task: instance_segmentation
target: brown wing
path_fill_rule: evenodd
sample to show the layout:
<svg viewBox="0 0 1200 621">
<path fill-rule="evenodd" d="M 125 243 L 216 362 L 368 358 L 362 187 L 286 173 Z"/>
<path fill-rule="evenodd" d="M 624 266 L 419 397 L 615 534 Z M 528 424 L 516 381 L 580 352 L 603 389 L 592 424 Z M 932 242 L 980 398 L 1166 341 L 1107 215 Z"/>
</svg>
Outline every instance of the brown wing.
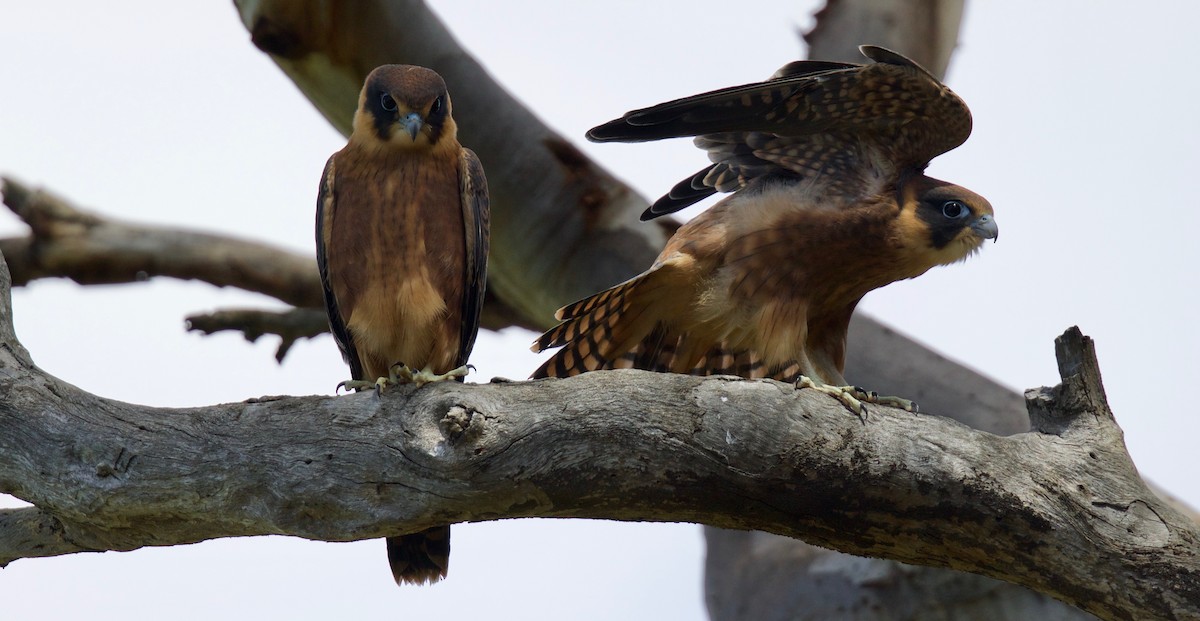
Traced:
<svg viewBox="0 0 1200 621">
<path fill-rule="evenodd" d="M 336 174 L 335 154 L 328 159 L 324 170 L 318 193 L 316 216 L 316 239 L 318 268 L 331 331 L 344 359 L 351 369 L 351 377 L 355 379 L 363 379 L 363 367 L 353 343 L 349 329 L 341 312 L 329 281 L 327 251 L 332 231 L 333 214 L 336 207 L 336 193 L 334 185 Z"/>
<path fill-rule="evenodd" d="M 971 132 L 971 116 L 964 102 L 919 65 L 897 53 L 875 46 L 860 46 L 860 50 L 875 63 L 864 65 L 801 61 L 787 65 L 767 81 L 722 89 L 638 110 L 588 131 L 589 140 L 635 142 L 696 135 L 696 145 L 708 151 L 712 164 L 679 183 L 641 216 L 645 220 L 678 210 L 715 193 L 740 189 L 763 177 L 781 176 L 819 183 L 837 179 L 825 191 L 854 197 L 875 191 L 878 179 L 923 170 L 931 159 L 962 144 Z"/>
<path fill-rule="evenodd" d="M 487 184 L 483 168 L 477 156 L 469 149 L 463 148 L 460 164 L 460 186 L 466 244 L 465 278 L 461 313 L 462 319 L 458 365 L 466 364 L 476 339 L 486 287 L 486 272 L 489 249 L 490 227 L 490 205 Z"/>
<path fill-rule="evenodd" d="M 767 368 L 758 352 L 746 349 L 731 350 L 722 342 L 711 345 L 693 339 L 690 334 L 678 332 L 679 326 L 669 326 L 657 316 L 647 299 L 653 297 L 652 284 L 647 284 L 648 273 L 563 308 L 557 314 L 562 323 L 541 336 L 531 348 L 536 352 L 561 346 L 560 350 L 533 373 L 532 378 L 567 377 L 601 369 L 630 368 L 659 372 L 689 373 L 693 375 L 735 375 L 748 378 L 769 378 L 792 382 L 800 372 L 800 366 L 793 361 Z"/>
</svg>

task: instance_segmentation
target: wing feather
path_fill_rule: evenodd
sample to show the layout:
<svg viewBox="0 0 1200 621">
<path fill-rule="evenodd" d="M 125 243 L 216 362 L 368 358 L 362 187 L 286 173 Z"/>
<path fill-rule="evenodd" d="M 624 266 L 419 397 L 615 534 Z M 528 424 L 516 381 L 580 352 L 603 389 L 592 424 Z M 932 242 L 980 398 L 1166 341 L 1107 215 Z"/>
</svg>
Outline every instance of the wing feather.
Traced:
<svg viewBox="0 0 1200 621">
<path fill-rule="evenodd" d="M 336 191 L 335 186 L 337 153 L 328 159 L 324 169 L 317 199 L 316 224 L 317 263 L 331 332 L 346 362 L 350 366 L 352 379 L 363 379 L 364 370 L 345 319 L 352 309 L 341 309 L 329 281 L 328 258 L 327 252 L 332 232 L 333 215 L 336 208 Z"/>
<path fill-rule="evenodd" d="M 760 177 L 783 174 L 807 181 L 837 180 L 835 184 L 819 190 L 857 197 L 875 191 L 874 173 L 892 177 L 923 170 L 933 158 L 962 144 L 971 133 L 971 114 L 963 101 L 922 67 L 899 54 L 876 46 L 861 46 L 862 53 L 875 62 L 866 65 L 805 61 L 788 64 L 767 81 L 721 89 L 637 110 L 588 131 L 589 140 L 635 142 L 696 135 L 696 145 L 708 151 L 714 165 L 680 183 L 641 216 L 645 220 L 681 209 L 714 193 L 742 189 Z"/>
<path fill-rule="evenodd" d="M 567 377 L 589 371 L 630 366 L 619 364 L 623 357 L 634 351 L 659 325 L 654 303 L 664 294 L 660 289 L 670 283 L 673 271 L 669 265 L 659 263 L 635 278 L 561 308 L 555 315 L 562 322 L 538 338 L 531 349 L 537 353 L 554 347 L 563 347 L 535 371 L 532 377 Z"/>
<path fill-rule="evenodd" d="M 458 362 L 459 366 L 466 364 L 477 336 L 481 312 L 486 290 L 486 277 L 490 235 L 490 204 L 486 178 L 480 161 L 473 151 L 463 147 L 460 165 L 460 184 L 467 257 L 465 262 L 464 285 L 461 313 L 462 318 Z"/>
</svg>

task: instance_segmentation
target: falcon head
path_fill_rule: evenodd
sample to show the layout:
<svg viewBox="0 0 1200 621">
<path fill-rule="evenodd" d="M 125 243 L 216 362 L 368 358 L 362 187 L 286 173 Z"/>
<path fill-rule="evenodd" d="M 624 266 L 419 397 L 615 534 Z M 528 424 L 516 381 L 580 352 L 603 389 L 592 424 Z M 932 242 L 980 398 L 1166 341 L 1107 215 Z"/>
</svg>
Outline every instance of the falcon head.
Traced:
<svg viewBox="0 0 1200 621">
<path fill-rule="evenodd" d="M 921 176 L 905 185 L 902 190 L 900 232 L 904 246 L 913 250 L 920 257 L 919 262 L 929 267 L 957 262 L 975 253 L 986 239 L 998 240 L 998 229 L 992 206 L 985 198 L 963 187 L 928 177 Z"/>
<path fill-rule="evenodd" d="M 413 65 L 383 65 L 373 70 L 366 79 L 359 100 L 359 106 L 353 121 L 353 138 L 368 144 L 398 148 L 427 148 L 456 139 L 456 126 L 451 116 L 451 104 L 446 85 L 441 76 L 433 70 Z"/>
</svg>

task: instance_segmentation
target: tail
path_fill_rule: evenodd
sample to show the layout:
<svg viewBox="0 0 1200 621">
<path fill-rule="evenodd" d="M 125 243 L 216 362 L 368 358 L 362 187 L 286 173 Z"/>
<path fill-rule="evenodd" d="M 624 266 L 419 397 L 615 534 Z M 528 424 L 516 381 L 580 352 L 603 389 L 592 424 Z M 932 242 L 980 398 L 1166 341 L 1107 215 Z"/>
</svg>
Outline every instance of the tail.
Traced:
<svg viewBox="0 0 1200 621">
<path fill-rule="evenodd" d="M 447 575 L 450 549 L 450 525 L 427 529 L 420 532 L 386 539 L 389 564 L 394 578 L 397 584 L 427 584 L 437 582 Z"/>
<path fill-rule="evenodd" d="M 553 377 L 567 377 L 590 371 L 615 368 L 627 368 L 633 365 L 621 360 L 653 332 L 660 323 L 654 313 L 662 311 L 653 304 L 659 294 L 661 265 L 656 265 L 646 272 L 628 281 L 562 308 L 555 314 L 561 323 L 538 338 L 530 348 L 537 353 L 555 347 L 563 347 L 533 373 L 532 378 Z"/>
<path fill-rule="evenodd" d="M 689 372 L 694 375 L 731 375 L 751 379 L 773 379 L 785 382 L 795 381 L 802 373 L 800 364 L 793 360 L 768 366 L 757 351 L 750 349 L 731 349 L 728 344 L 722 341 L 717 343 L 705 352 Z"/>
</svg>

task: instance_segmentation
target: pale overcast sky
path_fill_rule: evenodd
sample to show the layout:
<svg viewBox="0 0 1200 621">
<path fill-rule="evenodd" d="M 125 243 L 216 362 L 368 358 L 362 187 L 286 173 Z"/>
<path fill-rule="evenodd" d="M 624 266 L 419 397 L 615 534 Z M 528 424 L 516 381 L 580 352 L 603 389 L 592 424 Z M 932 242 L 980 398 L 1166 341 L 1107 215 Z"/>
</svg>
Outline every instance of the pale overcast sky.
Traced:
<svg viewBox="0 0 1200 621">
<path fill-rule="evenodd" d="M 972 260 L 869 294 L 860 308 L 1017 390 L 1057 382 L 1052 339 L 1073 324 L 1095 338 L 1111 404 L 1142 474 L 1199 507 L 1200 485 L 1191 456 L 1200 426 L 1190 394 L 1196 371 L 1199 202 L 1190 183 L 1200 172 L 1200 90 L 1190 52 L 1200 21 L 1196 2 L 1024 1 L 971 2 L 947 81 L 972 107 L 976 130 L 966 145 L 934 161 L 929 172 L 989 197 L 1003 234 Z M 0 8 L 0 172 L 52 189 L 109 217 L 215 230 L 311 252 L 314 196 L 323 163 L 344 142 L 272 63 L 251 45 L 230 1 L 43 1 Z M 373 618 L 700 619 L 703 545 L 699 527 L 554 520 L 525 520 L 455 526 L 451 577 L 434 588 L 393 587 L 380 541 L 332 544 L 275 537 L 215 541 L 189 546 L 16 561 L 0 573 L 0 617 L 62 619 Z M 512 0 L 496 11 L 467 0 L 432 1 L 451 29 L 499 80 L 557 130 L 648 197 L 656 197 L 707 161 L 687 140 L 641 145 L 591 145 L 581 138 L 588 128 L 634 108 L 710 89 L 760 79 L 803 53 L 794 31 L 809 24 L 814 2 L 739 1 L 736 12 L 713 0 L 679 3 Z M 329 394 L 347 372 L 330 337 L 299 343 L 280 367 L 271 337 L 252 345 L 233 335 L 203 337 L 183 332 L 184 315 L 231 306 L 279 306 L 266 297 L 160 278 L 149 284 L 83 288 L 68 282 L 40 281 L 13 294 L 17 333 L 42 369 L 102 396 L 160 406 L 202 405 L 270 394 Z M 536 366 L 527 331 L 481 334 L 474 359 L 480 377 L 523 377 Z M 18 234 L 23 226 L 4 214 L 0 235 Z"/>
</svg>

